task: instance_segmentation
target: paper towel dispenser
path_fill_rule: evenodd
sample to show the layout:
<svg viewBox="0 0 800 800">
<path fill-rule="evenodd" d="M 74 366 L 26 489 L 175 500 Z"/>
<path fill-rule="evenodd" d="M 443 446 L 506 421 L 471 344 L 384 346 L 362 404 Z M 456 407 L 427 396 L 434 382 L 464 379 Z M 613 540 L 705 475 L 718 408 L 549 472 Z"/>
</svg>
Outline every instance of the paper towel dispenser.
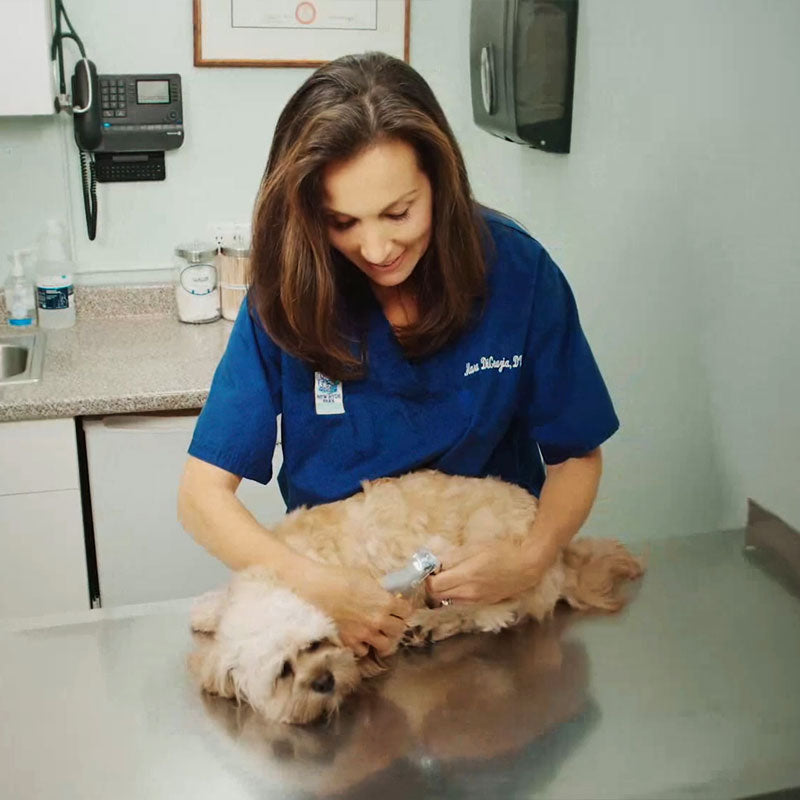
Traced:
<svg viewBox="0 0 800 800">
<path fill-rule="evenodd" d="M 570 147 L 578 0 L 472 0 L 471 12 L 470 63 L 473 116 L 478 126 L 499 137 L 551 152 L 567 153 Z"/>
</svg>

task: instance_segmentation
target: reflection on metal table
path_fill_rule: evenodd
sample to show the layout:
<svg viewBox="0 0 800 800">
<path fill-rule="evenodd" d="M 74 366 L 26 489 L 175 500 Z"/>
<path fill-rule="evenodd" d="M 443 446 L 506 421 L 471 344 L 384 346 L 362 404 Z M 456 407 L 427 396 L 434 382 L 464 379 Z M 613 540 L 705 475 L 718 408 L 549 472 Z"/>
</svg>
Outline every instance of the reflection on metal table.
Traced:
<svg viewBox="0 0 800 800">
<path fill-rule="evenodd" d="M 592 798 L 743 797 L 800 786 L 800 600 L 744 552 L 742 531 L 707 534 L 654 542 L 647 546 L 649 570 L 627 610 L 611 617 L 560 613 L 551 625 L 446 641 L 425 652 L 401 653 L 392 672 L 376 681 L 326 725 L 304 728 L 265 723 L 245 707 L 199 694 L 188 677 L 183 663 L 190 646 L 187 601 L 159 604 L 11 625 L 0 636 L 0 797 L 48 799 L 277 798 Z"/>
</svg>

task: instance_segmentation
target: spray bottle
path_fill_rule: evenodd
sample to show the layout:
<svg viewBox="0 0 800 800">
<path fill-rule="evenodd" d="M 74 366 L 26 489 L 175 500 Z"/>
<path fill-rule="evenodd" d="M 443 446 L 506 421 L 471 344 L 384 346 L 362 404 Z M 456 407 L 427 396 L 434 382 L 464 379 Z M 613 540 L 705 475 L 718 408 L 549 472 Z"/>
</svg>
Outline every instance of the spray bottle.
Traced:
<svg viewBox="0 0 800 800">
<path fill-rule="evenodd" d="M 25 262 L 33 253 L 32 249 L 17 249 L 9 256 L 12 266 L 11 271 L 5 285 L 5 299 L 9 324 L 16 327 L 30 327 L 36 323 L 36 308 L 33 282 L 26 272 Z"/>
</svg>

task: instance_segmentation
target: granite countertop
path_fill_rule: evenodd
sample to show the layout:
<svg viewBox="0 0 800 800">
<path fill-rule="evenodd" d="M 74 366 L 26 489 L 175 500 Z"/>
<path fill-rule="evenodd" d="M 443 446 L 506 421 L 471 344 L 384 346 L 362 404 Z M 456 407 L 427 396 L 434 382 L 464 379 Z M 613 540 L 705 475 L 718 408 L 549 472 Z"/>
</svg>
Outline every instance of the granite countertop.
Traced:
<svg viewBox="0 0 800 800">
<path fill-rule="evenodd" d="M 171 286 L 126 288 L 95 288 L 77 289 L 78 320 L 72 329 L 45 331 L 46 345 L 41 379 L 37 383 L 0 386 L 0 421 L 200 408 L 206 399 L 214 371 L 226 346 L 233 323 L 224 320 L 198 325 L 181 323 L 177 318 Z"/>
</svg>

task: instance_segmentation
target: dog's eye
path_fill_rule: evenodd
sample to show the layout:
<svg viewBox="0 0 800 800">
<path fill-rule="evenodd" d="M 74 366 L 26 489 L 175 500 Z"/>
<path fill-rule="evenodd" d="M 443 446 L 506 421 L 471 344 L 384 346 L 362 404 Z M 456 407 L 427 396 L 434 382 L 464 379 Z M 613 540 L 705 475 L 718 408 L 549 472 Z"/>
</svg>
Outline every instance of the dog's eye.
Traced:
<svg viewBox="0 0 800 800">
<path fill-rule="evenodd" d="M 308 652 L 313 652 L 319 648 L 322 644 L 322 640 L 318 640 L 313 642 L 306 648 Z"/>
<path fill-rule="evenodd" d="M 286 660 L 283 664 L 282 670 L 279 677 L 284 678 L 288 677 L 294 674 L 294 670 L 290 661 Z"/>
</svg>

